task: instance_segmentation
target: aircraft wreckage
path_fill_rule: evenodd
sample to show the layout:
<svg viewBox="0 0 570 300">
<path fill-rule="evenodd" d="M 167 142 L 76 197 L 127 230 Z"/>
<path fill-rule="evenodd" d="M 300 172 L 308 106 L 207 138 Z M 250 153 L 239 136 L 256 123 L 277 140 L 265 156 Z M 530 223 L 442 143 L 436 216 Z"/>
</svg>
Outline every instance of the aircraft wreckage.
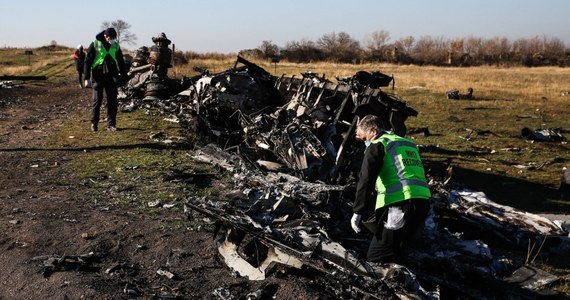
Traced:
<svg viewBox="0 0 570 300">
<path fill-rule="evenodd" d="M 131 79 L 121 92 L 124 110 L 153 106 L 185 128 L 204 132 L 218 141 L 196 151 L 192 159 L 213 164 L 234 174 L 235 187 L 219 199 L 191 198 L 186 200 L 184 211 L 193 210 L 215 221 L 219 253 L 230 269 L 251 280 L 262 280 L 277 270 L 276 266 L 306 270 L 315 284 L 322 286 L 323 292 L 335 298 L 348 299 L 416 298 L 423 299 L 456 298 L 512 298 L 535 299 L 542 288 L 559 278 L 531 266 L 530 261 L 539 256 L 559 255 L 570 250 L 567 227 L 543 217 L 494 203 L 482 193 L 453 186 L 444 172 L 436 172 L 437 166 L 425 161 L 433 196 L 430 214 L 421 233 L 421 247 L 410 249 L 403 264 L 371 264 L 364 260 L 371 233 L 354 234 L 349 225 L 355 183 L 364 147 L 353 138 L 357 119 L 366 114 L 377 114 L 390 129 L 401 135 L 406 135 L 405 119 L 418 114 L 405 101 L 380 89 L 393 83 L 393 77 L 377 72 L 360 72 L 348 78 L 336 78 L 337 84 L 308 71 L 299 77 L 273 76 L 262 68 L 239 56 L 231 69 L 211 75 L 205 68 L 195 77 L 178 80 L 167 77 L 168 60 L 164 58 L 165 35 L 155 39 L 154 60 L 142 49 L 136 64 L 131 67 Z M 518 265 L 494 248 L 528 249 L 527 264 Z"/>
</svg>

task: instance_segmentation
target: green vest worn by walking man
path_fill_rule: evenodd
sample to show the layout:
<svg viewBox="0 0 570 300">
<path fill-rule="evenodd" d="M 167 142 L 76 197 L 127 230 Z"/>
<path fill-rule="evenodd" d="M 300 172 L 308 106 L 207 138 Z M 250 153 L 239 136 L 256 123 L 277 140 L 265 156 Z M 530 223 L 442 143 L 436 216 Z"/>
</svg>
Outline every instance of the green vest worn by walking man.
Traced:
<svg viewBox="0 0 570 300">
<path fill-rule="evenodd" d="M 385 150 L 385 155 L 383 161 L 383 166 L 376 181 L 377 198 L 375 208 L 376 209 L 395 203 L 415 198 L 422 198 L 429 199 L 431 195 L 427 182 L 422 162 L 416 144 L 409 140 L 390 132 L 386 132 L 378 138 L 372 141 L 372 143 L 382 143 Z"/>
<path fill-rule="evenodd" d="M 107 55 L 110 55 L 114 62 L 117 70 L 117 75 L 120 71 L 119 66 L 116 56 L 117 51 L 120 50 L 119 45 L 116 41 L 112 42 L 110 47 L 108 51 L 107 50 L 104 46 L 102 42 L 98 40 L 94 40 L 93 44 L 95 48 L 97 55 L 95 59 L 92 64 L 92 68 L 102 65 Z"/>
</svg>

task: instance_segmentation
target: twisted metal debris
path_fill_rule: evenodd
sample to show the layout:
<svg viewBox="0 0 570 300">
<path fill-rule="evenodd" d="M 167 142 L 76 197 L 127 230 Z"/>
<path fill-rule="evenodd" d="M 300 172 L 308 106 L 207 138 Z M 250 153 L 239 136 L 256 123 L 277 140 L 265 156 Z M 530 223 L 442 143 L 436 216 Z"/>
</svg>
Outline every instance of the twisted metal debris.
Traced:
<svg viewBox="0 0 570 300">
<path fill-rule="evenodd" d="M 157 70 L 149 67 L 149 75 L 133 77 L 123 93 L 128 110 L 151 104 L 188 129 L 201 131 L 217 139 L 219 143 L 199 150 L 192 159 L 218 165 L 234 174 L 235 188 L 227 193 L 224 199 L 187 199 L 187 206 L 217 221 L 218 250 L 228 265 L 242 276 L 255 280 L 261 280 L 271 273 L 275 263 L 308 270 L 326 292 L 344 299 L 395 297 L 429 299 L 461 297 L 467 295 L 476 298 L 536 298 L 534 290 L 556 280 L 555 276 L 542 272 L 525 277 L 516 273 L 526 273 L 509 258 L 494 254 L 492 246 L 498 244 L 519 249 L 539 244 L 545 254 L 554 255 L 570 250 L 570 241 L 562 229 L 548 219 L 494 203 L 483 194 L 447 185 L 444 174 L 428 174 L 434 196 L 431 211 L 421 238 L 423 245 L 406 253 L 405 266 L 394 264 L 370 264 L 362 259 L 369 240 L 367 233 L 356 235 L 348 227 L 354 193 L 352 184 L 359 167 L 363 146 L 352 138 L 359 116 L 372 113 L 379 116 L 389 128 L 401 135 L 406 133 L 405 119 L 418 114 L 404 100 L 379 89 L 393 83 L 393 77 L 377 72 L 360 72 L 349 78 L 337 78 L 338 84 L 308 71 L 299 78 L 273 75 L 239 56 L 233 68 L 216 74 L 210 74 L 205 70 L 197 76 L 180 80 L 169 79 L 173 87 L 151 97 L 145 90 Z"/>
</svg>

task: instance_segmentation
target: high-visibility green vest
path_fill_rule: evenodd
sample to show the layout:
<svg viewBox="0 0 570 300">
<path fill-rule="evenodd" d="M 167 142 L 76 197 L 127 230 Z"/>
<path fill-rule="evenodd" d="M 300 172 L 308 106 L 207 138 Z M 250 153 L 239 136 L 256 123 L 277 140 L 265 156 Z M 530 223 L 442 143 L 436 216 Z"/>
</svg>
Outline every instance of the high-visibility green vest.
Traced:
<svg viewBox="0 0 570 300">
<path fill-rule="evenodd" d="M 427 183 L 422 162 L 416 144 L 409 140 L 390 132 L 387 132 L 378 138 L 372 141 L 372 143 L 383 143 L 385 150 L 385 155 L 383 161 L 383 166 L 376 181 L 377 198 L 375 209 L 398 202 L 414 198 L 423 198 L 428 199 L 432 196 Z"/>
<path fill-rule="evenodd" d="M 111 57 L 114 61 L 118 71 L 120 72 L 119 66 L 118 63 L 116 56 L 117 51 L 120 49 L 119 44 L 115 41 L 111 43 L 111 46 L 107 52 L 107 50 L 104 46 L 102 42 L 98 40 L 96 40 L 93 42 L 97 55 L 95 59 L 92 64 L 92 68 L 102 65 L 106 56 L 106 55 L 110 55 Z"/>
</svg>

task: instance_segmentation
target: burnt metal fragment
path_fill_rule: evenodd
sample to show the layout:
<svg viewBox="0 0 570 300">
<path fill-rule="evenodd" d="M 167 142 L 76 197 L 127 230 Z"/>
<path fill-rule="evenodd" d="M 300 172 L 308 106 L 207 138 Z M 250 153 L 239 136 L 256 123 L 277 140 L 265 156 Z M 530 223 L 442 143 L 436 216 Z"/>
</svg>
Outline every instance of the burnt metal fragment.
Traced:
<svg viewBox="0 0 570 300">
<path fill-rule="evenodd" d="M 234 174 L 234 188 L 216 199 L 188 199 L 185 206 L 215 221 L 218 250 L 228 266 L 247 278 L 263 279 L 271 274 L 273 264 L 295 271 L 299 268 L 308 270 L 325 290 L 342 298 L 385 297 L 432 299 L 469 297 L 478 298 L 533 298 L 540 285 L 531 286 L 505 281 L 518 267 L 508 259 L 495 253 L 494 248 L 499 245 L 524 250 L 531 245 L 542 245 L 541 250 L 547 256 L 570 251 L 570 239 L 560 227 L 547 219 L 495 203 L 481 193 L 450 185 L 449 167 L 426 162 L 433 197 L 429 215 L 418 237 L 417 247 L 407 251 L 401 264 L 371 265 L 364 260 L 370 233 L 354 234 L 349 225 L 356 178 L 364 146 L 354 139 L 354 133 L 359 117 L 370 113 L 378 115 L 390 129 L 401 135 L 407 134 L 406 118 L 418 115 L 405 101 L 370 84 L 340 82 L 336 84 L 317 74 L 306 72 L 300 78 L 282 76 L 276 77 L 239 56 L 233 68 L 213 75 L 205 71 L 189 80 L 189 88 L 166 99 L 149 98 L 142 102 L 160 109 L 164 113 L 177 118 L 184 127 L 208 134 L 216 143 L 198 149 L 191 159 L 212 164 Z M 187 171 L 176 175 L 192 177 Z M 446 153 L 444 149 L 430 150 Z"/>
<path fill-rule="evenodd" d="M 235 198 L 231 201 L 211 199 L 188 199 L 187 206 L 219 222 L 216 233 L 225 257 L 232 257 L 225 261 L 229 267 L 253 276 L 249 271 L 262 265 L 272 248 L 278 248 L 302 263 L 302 268 L 309 268 L 323 274 L 318 277 L 327 289 L 349 298 L 367 295 L 389 295 L 401 298 L 416 297 L 425 299 L 454 298 L 469 295 L 476 298 L 505 297 L 534 298 L 536 291 L 556 278 L 544 273 L 545 280 L 536 280 L 533 286 L 503 279 L 509 278 L 518 267 L 510 260 L 494 253 L 494 247 L 500 246 L 526 250 L 531 242 L 544 255 L 560 255 L 570 250 L 570 240 L 558 225 L 545 218 L 493 202 L 482 193 L 454 187 L 431 181 L 434 194 L 430 213 L 413 249 L 407 250 L 400 264 L 371 264 L 362 259 L 366 250 L 368 235 L 354 235 L 349 226 L 351 187 L 304 181 L 297 177 L 277 172 L 265 172 L 250 168 L 243 158 L 211 145 L 198 151 L 193 158 L 200 161 L 208 161 L 234 173 L 235 187 L 245 197 Z M 264 268 L 264 273 L 256 273 L 259 278 L 266 276 L 271 268 Z M 343 282 L 344 289 L 337 283 Z"/>
</svg>

